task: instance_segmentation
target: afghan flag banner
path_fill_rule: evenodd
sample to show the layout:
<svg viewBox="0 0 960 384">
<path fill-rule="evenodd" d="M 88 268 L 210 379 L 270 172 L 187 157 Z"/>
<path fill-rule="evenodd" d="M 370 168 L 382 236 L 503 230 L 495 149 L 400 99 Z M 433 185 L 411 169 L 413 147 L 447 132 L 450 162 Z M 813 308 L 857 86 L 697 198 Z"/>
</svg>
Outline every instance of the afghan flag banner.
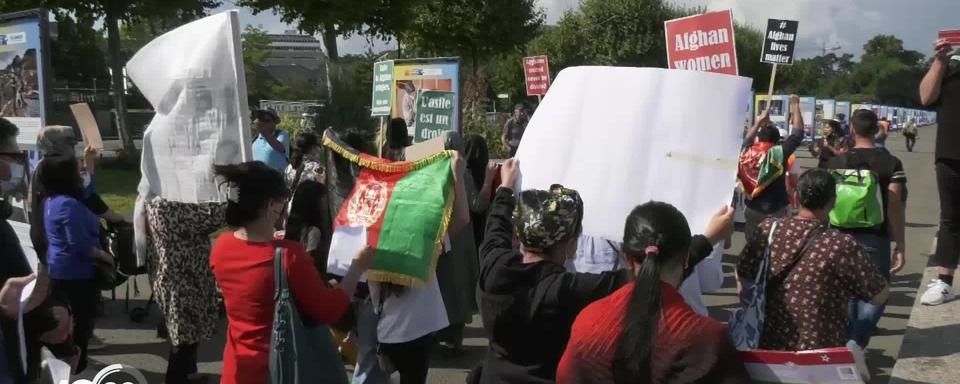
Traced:
<svg viewBox="0 0 960 384">
<path fill-rule="evenodd" d="M 341 179 L 357 174 L 351 192 L 345 197 L 335 217 L 333 225 L 334 231 L 328 264 L 330 272 L 336 274 L 338 268 L 343 273 L 357 250 L 365 244 L 375 249 L 374 265 L 367 274 L 367 280 L 410 286 L 423 285 L 433 277 L 438 257 L 442 251 L 443 240 L 451 217 L 454 195 L 451 151 L 443 151 L 414 162 L 393 162 L 361 153 L 340 141 L 329 129 L 324 135 L 323 145 L 328 149 L 328 157 L 339 157 L 340 164 L 346 161 L 359 168 L 359 172 L 339 172 L 335 176 Z M 345 180 L 337 180 L 336 186 L 344 184 Z"/>
<path fill-rule="evenodd" d="M 739 162 L 738 171 L 738 183 L 747 197 L 751 199 L 755 198 L 772 183 L 785 173 L 783 150 L 781 146 L 762 142 L 753 145 L 742 152 Z"/>
</svg>

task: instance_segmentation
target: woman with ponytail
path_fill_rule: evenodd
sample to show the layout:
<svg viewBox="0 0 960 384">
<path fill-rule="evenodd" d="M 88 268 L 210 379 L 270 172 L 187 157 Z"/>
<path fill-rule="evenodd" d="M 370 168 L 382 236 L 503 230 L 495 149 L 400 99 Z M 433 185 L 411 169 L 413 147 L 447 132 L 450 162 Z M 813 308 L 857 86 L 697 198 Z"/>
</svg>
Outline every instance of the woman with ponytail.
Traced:
<svg viewBox="0 0 960 384">
<path fill-rule="evenodd" d="M 696 313 L 685 303 L 678 289 L 689 266 L 691 243 L 704 242 L 703 236 L 692 237 L 688 224 L 683 214 L 669 203 L 649 202 L 635 208 L 626 219 L 622 252 L 635 277 L 633 282 L 619 289 L 611 295 L 588 306 L 580 313 L 573 325 L 569 343 L 557 370 L 557 383 L 592 383 L 627 384 L 650 383 L 746 383 L 751 382 L 743 364 L 738 358 L 725 326 L 714 320 Z M 729 207 L 725 209 L 712 219 L 706 232 L 714 237 L 727 231 Z"/>
<path fill-rule="evenodd" d="M 598 274 L 566 272 L 564 264 L 575 255 L 584 211 L 583 203 L 577 191 L 558 185 L 551 186 L 550 190 L 524 190 L 517 197 L 512 189 L 519 176 L 519 164 L 514 160 L 508 160 L 502 165 L 501 183 L 492 203 L 486 226 L 486 235 L 480 249 L 481 263 L 479 283 L 481 317 L 490 342 L 490 348 L 482 365 L 475 371 L 471 382 L 488 383 L 554 383 L 557 378 L 557 366 L 571 336 L 571 325 L 584 307 L 618 290 L 634 278 L 629 269 Z M 663 245 L 682 251 L 685 261 L 688 253 L 691 261 L 689 269 L 679 268 L 679 279 L 691 272 L 694 262 L 704 259 L 712 250 L 711 243 L 718 243 L 732 227 L 732 210 L 727 207 L 715 216 L 705 236 L 695 236 L 692 241 L 687 229 L 685 241 Z M 521 244 L 519 252 L 513 248 L 514 228 Z M 636 245 L 641 251 L 636 257 L 643 256 L 644 245 Z"/>
<path fill-rule="evenodd" d="M 360 277 L 372 264 L 373 252 L 368 249 L 360 250 L 345 276 L 335 288 L 327 287 L 303 247 L 294 241 L 275 239 L 274 224 L 282 213 L 289 197 L 281 173 L 260 162 L 249 162 L 237 165 L 215 166 L 215 173 L 226 180 L 224 186 L 227 192 L 226 223 L 236 230 L 224 233 L 217 239 L 210 257 L 210 265 L 223 295 L 229 322 L 221 383 L 262 383 L 267 379 L 275 296 L 274 261 L 276 248 L 283 248 L 283 262 L 288 283 L 299 313 L 306 319 L 333 326 L 341 330 L 349 330 L 355 323 L 350 301 Z"/>
</svg>

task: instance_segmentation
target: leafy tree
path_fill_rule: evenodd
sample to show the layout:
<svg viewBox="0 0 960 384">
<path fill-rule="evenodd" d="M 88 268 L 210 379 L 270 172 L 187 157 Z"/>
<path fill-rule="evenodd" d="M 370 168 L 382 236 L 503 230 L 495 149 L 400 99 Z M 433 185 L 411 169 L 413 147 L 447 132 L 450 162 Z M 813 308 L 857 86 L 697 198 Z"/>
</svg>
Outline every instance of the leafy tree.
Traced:
<svg viewBox="0 0 960 384">
<path fill-rule="evenodd" d="M 271 77 L 260 64 L 270 55 L 269 47 L 270 41 L 265 30 L 260 26 L 247 25 L 242 35 L 242 52 L 248 95 L 248 101 L 249 105 L 256 105 L 260 99 L 269 99 L 273 89 L 276 85 L 276 81 Z"/>
<path fill-rule="evenodd" d="M 77 19 L 66 14 L 55 14 L 58 34 L 57 39 L 51 42 L 51 66 L 55 72 L 54 76 L 57 83 L 64 84 L 74 87 L 99 87 L 108 85 L 109 74 L 107 70 L 106 58 L 100 48 L 104 43 L 102 32 L 93 28 L 95 20 L 91 19 Z M 101 84 L 96 86 L 94 82 Z"/>
<path fill-rule="evenodd" d="M 321 33 L 330 60 L 336 61 L 340 58 L 336 40 L 338 36 L 349 36 L 353 34 L 362 34 L 367 36 L 386 38 L 393 37 L 406 30 L 415 16 L 413 6 L 425 0 L 242 0 L 238 0 L 237 5 L 249 7 L 255 12 L 270 10 L 275 13 L 281 15 L 283 22 L 296 24 L 301 31 L 310 34 Z"/>
</svg>

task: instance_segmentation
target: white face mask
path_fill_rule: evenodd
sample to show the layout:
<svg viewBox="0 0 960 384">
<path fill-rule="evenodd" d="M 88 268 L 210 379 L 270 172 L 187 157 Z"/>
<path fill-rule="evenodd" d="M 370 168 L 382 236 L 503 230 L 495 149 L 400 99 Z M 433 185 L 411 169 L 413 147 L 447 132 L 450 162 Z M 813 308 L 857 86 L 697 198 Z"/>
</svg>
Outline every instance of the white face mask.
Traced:
<svg viewBox="0 0 960 384">
<path fill-rule="evenodd" d="M 10 180 L 4 180 L 0 181 L 0 193 L 6 194 L 7 193 L 14 190 L 23 184 L 25 176 L 25 167 L 23 164 L 15 163 L 6 163 L 10 171 Z"/>
</svg>

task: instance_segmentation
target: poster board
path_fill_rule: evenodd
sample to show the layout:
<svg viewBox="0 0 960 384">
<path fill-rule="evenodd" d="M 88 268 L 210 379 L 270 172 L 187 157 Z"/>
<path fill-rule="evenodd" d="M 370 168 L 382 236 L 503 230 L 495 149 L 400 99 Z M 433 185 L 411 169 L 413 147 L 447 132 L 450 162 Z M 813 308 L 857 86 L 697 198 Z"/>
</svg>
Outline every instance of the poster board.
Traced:
<svg viewBox="0 0 960 384">
<path fill-rule="evenodd" d="M 422 90 L 418 92 L 417 107 L 417 116 L 416 133 L 414 137 L 414 142 L 417 143 L 440 137 L 445 133 L 453 130 L 454 107 L 455 103 L 455 96 L 454 92 L 442 91 Z"/>
<path fill-rule="evenodd" d="M 103 151 L 104 147 L 99 128 L 95 118 L 88 104 L 86 103 L 78 103 L 70 105 L 71 110 L 76 120 L 81 133 L 82 138 L 86 146 Z"/>
<path fill-rule="evenodd" d="M 606 67 L 566 67 L 554 80 L 550 92 L 529 122 L 517 153 L 521 171 L 520 189 L 546 189 L 557 183 L 578 190 L 584 202 L 583 235 L 621 240 L 627 214 L 636 206 L 651 200 L 669 202 L 685 214 L 693 233 L 701 233 L 717 207 L 731 203 L 735 186 L 741 138 L 738 134 L 743 124 L 744 104 L 753 79 L 714 73 L 647 68 Z M 704 125 L 714 129 L 701 130 Z"/>
<path fill-rule="evenodd" d="M 391 59 L 390 61 L 383 61 L 374 63 L 372 89 L 371 112 L 371 116 L 389 116 L 393 99 L 392 84 L 394 68 L 394 63 Z"/>
<path fill-rule="evenodd" d="M 49 110 L 51 79 L 49 48 L 48 12 L 43 8 L 0 15 L 0 115 L 19 127 L 18 144 L 23 149 L 30 150 L 35 149 L 39 131 L 46 123 Z"/>
<path fill-rule="evenodd" d="M 771 123 L 777 126 L 781 133 L 781 137 L 786 137 L 789 133 L 788 127 L 789 115 L 789 95 L 775 95 L 771 96 L 772 102 L 770 117 Z M 759 113 L 763 111 L 767 108 L 768 99 L 766 94 L 757 94 L 755 97 L 755 110 Z"/>
<path fill-rule="evenodd" d="M 859 384 L 863 382 L 858 370 L 856 358 L 851 351 L 844 347 L 794 352 L 754 350 L 750 351 L 739 351 L 738 353 L 754 383 L 823 383 L 846 384 Z"/>
<path fill-rule="evenodd" d="M 664 21 L 668 68 L 738 75 L 738 70 L 732 14 L 732 10 L 724 10 Z"/>
<path fill-rule="evenodd" d="M 849 118 L 851 114 L 851 103 L 848 101 L 843 101 L 837 100 L 834 115 L 835 119 L 839 114 L 844 114 L 844 123 L 849 122 Z"/>
<path fill-rule="evenodd" d="M 392 98 L 390 116 L 392 118 L 401 118 L 406 121 L 409 135 L 415 137 L 417 120 L 417 100 L 418 92 L 424 90 L 446 91 L 453 93 L 453 130 L 459 132 L 460 126 L 459 58 L 432 58 L 424 59 L 394 60 L 391 93 Z"/>
<path fill-rule="evenodd" d="M 817 122 L 815 118 L 816 97 L 803 96 L 799 98 L 800 109 L 803 120 L 803 124 L 804 136 L 806 141 L 814 140 L 816 136 L 816 130 Z M 792 125 L 792 120 L 788 120 L 788 125 L 793 129 Z"/>
<path fill-rule="evenodd" d="M 522 58 L 522 62 L 524 73 L 526 91 L 528 96 L 541 96 L 546 94 L 549 88 L 550 82 L 549 58 L 545 55 Z"/>
<path fill-rule="evenodd" d="M 767 27 L 764 35 L 764 39 L 760 61 L 764 63 L 786 65 L 793 65 L 795 47 L 799 21 L 772 19 L 768 19 Z"/>
</svg>

